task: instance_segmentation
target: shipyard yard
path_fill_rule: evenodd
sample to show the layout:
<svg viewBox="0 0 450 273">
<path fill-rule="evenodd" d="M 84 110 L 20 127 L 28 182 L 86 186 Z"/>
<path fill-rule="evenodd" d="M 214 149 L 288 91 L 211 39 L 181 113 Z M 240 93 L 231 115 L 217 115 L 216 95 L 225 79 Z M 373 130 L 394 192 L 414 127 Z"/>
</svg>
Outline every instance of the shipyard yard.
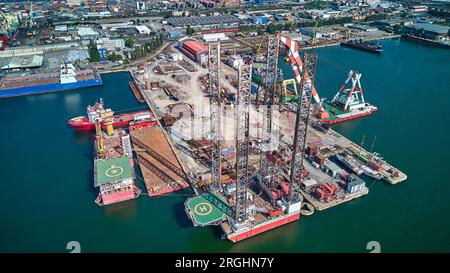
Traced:
<svg viewBox="0 0 450 273">
<path fill-rule="evenodd" d="M 290 212 L 283 201 L 289 190 L 289 166 L 292 162 L 292 155 L 289 151 L 295 141 L 294 131 L 295 110 L 294 100 L 287 100 L 281 104 L 279 119 L 274 120 L 273 128 L 279 128 L 280 142 L 274 150 L 263 157 L 258 147 L 261 133 L 263 120 L 253 107 L 249 107 L 249 121 L 248 128 L 249 138 L 247 155 L 237 155 L 236 150 L 236 140 L 238 132 L 237 124 L 238 115 L 222 110 L 222 148 L 219 153 L 221 160 L 221 193 L 208 192 L 214 181 L 210 166 L 214 166 L 214 144 L 210 139 L 213 133 L 210 108 L 211 92 L 207 73 L 211 70 L 187 58 L 182 58 L 185 49 L 192 44 L 193 50 L 201 50 L 201 44 L 194 46 L 195 41 L 172 46 L 169 51 L 174 60 L 160 59 L 131 71 L 137 86 L 167 134 L 167 139 L 180 161 L 181 166 L 172 165 L 175 156 L 169 156 L 165 159 L 171 162 L 165 167 L 158 168 L 161 174 L 151 176 L 147 173 L 149 164 L 154 170 L 156 166 L 148 162 L 140 153 L 141 146 L 151 150 L 156 149 L 141 143 L 144 138 L 135 141 L 135 146 L 148 191 L 149 197 L 155 195 L 154 185 L 160 180 L 169 185 L 169 189 L 160 189 L 161 194 L 184 188 L 177 185 L 185 169 L 191 186 L 200 197 L 207 196 L 203 202 L 188 198 L 185 205 L 186 212 L 194 224 L 199 226 L 220 225 L 226 237 L 231 241 L 236 242 L 298 219 L 300 214 L 310 215 L 316 210 L 324 210 L 369 194 L 369 189 L 379 178 L 393 185 L 406 180 L 406 174 L 390 165 L 386 160 L 364 149 L 325 125 L 321 124 L 321 118 L 317 117 L 316 110 L 311 109 L 311 124 L 306 134 L 304 168 L 301 172 L 302 179 L 299 185 L 300 201 L 295 213 Z M 240 68 L 235 69 L 218 55 L 217 59 L 221 64 L 218 79 L 222 86 L 221 99 L 225 104 L 234 103 L 239 96 L 238 84 L 242 82 Z M 246 196 L 251 205 L 247 205 L 243 227 L 236 228 L 230 221 L 237 213 L 236 208 L 239 204 L 239 198 L 236 167 L 240 156 L 247 158 L 247 165 L 240 168 L 247 168 Z M 147 135 L 146 139 L 152 139 L 154 147 L 170 146 L 160 142 L 159 136 Z M 270 168 L 272 185 L 264 183 L 263 168 Z M 363 170 L 374 179 L 370 186 L 357 175 L 362 175 Z M 164 174 L 169 173 L 180 174 L 177 179 Z M 249 97 L 249 102 L 257 101 L 257 97 L 253 98 Z M 157 127 L 147 127 L 146 129 L 161 130 Z M 170 172 L 167 166 L 172 167 Z"/>
</svg>

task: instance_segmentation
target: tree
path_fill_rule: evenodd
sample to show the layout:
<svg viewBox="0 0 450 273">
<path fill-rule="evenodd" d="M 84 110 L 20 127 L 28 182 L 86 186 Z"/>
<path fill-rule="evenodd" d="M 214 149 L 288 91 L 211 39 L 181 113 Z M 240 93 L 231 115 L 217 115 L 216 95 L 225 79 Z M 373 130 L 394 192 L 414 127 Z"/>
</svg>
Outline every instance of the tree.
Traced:
<svg viewBox="0 0 450 273">
<path fill-rule="evenodd" d="M 187 26 L 186 32 L 188 35 L 192 35 L 194 32 L 195 34 L 195 30 L 189 26 Z"/>
<path fill-rule="evenodd" d="M 134 39 L 132 37 L 129 37 L 125 38 L 125 46 L 129 48 L 133 47 L 134 43 Z"/>
<path fill-rule="evenodd" d="M 108 55 L 108 60 L 112 62 L 116 62 L 117 61 L 122 60 L 122 56 L 120 54 L 112 53 Z"/>
<path fill-rule="evenodd" d="M 101 60 L 100 54 L 97 49 L 94 43 L 91 41 L 88 48 L 89 48 L 89 60 L 92 62 L 100 62 Z"/>
</svg>

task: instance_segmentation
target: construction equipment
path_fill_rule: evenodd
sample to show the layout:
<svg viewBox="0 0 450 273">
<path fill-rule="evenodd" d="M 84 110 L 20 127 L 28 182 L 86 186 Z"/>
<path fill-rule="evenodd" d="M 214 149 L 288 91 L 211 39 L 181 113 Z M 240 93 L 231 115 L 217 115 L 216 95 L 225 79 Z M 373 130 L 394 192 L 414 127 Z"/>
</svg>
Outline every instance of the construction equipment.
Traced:
<svg viewBox="0 0 450 273">
<path fill-rule="evenodd" d="M 278 35 L 281 42 L 288 47 L 289 51 L 288 52 L 288 57 L 291 64 L 291 67 L 294 72 L 295 78 L 298 84 L 300 85 L 302 80 L 302 71 L 303 63 L 300 57 L 298 50 L 299 50 L 299 46 L 297 42 L 291 39 Z M 312 86 L 307 88 L 303 91 L 311 92 L 311 96 L 315 99 L 314 100 L 318 105 L 322 112 L 325 111 L 322 106 L 322 102 L 315 87 L 311 82 L 311 79 L 307 76 L 306 80 L 307 84 Z M 308 93 L 306 97 L 309 97 Z"/>
<path fill-rule="evenodd" d="M 299 97 L 297 101 L 297 110 L 295 126 L 294 144 L 290 172 L 290 177 L 287 201 L 287 213 L 291 213 L 300 210 L 301 199 L 300 192 L 300 184 L 303 178 L 301 174 L 306 142 L 306 134 L 307 130 L 312 96 L 317 102 L 321 102 L 314 87 L 313 81 L 314 81 L 317 58 L 316 54 L 304 54 L 304 61 L 301 60 L 298 50 L 299 48 L 298 43 L 290 39 L 277 35 L 278 44 L 280 41 L 289 49 L 289 59 L 296 78 L 296 82 L 300 87 Z M 261 168 L 260 172 L 261 178 L 261 184 L 265 187 L 270 189 L 273 188 L 274 182 L 273 172 L 270 171 L 270 163 L 264 155 L 261 161 Z M 268 62 L 267 73 L 273 74 L 276 80 L 277 66 L 270 66 Z M 269 62 L 269 57 L 278 59 L 278 50 L 269 55 L 268 53 L 268 61 Z M 272 124 L 267 122 L 266 127 Z M 270 117 L 271 113 L 266 116 Z"/>
<path fill-rule="evenodd" d="M 293 100 L 291 99 L 298 100 L 299 96 L 297 92 L 297 87 L 296 80 L 294 79 L 287 79 L 289 80 L 285 80 L 282 82 L 283 98 L 284 101 L 289 102 Z M 294 95 L 293 97 L 288 95 L 288 86 L 293 86 L 294 91 Z"/>
<path fill-rule="evenodd" d="M 110 137 L 114 132 L 113 121 L 114 112 L 111 109 L 106 109 L 102 114 L 101 112 L 100 116 L 106 126 L 107 133 Z"/>
<path fill-rule="evenodd" d="M 104 158 L 105 156 L 105 149 L 104 140 L 99 118 L 96 118 L 95 120 L 96 138 L 96 147 L 99 159 L 100 158 Z"/>
</svg>

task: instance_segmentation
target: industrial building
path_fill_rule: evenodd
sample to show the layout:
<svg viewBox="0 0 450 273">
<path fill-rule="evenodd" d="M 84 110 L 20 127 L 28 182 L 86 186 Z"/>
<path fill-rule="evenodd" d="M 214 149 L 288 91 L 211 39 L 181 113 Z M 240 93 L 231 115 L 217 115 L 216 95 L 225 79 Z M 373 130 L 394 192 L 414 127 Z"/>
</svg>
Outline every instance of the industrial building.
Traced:
<svg viewBox="0 0 450 273">
<path fill-rule="evenodd" d="M 227 64 L 235 69 L 239 69 L 237 68 L 245 63 L 244 62 L 242 58 L 240 56 L 232 55 L 227 58 L 226 61 Z"/>
<path fill-rule="evenodd" d="M 335 178 L 339 176 L 340 172 L 343 171 L 341 168 L 334 163 L 330 161 L 328 161 L 323 165 L 324 169 L 327 174 L 328 174 L 329 172 L 330 176 L 335 177 Z"/>
<path fill-rule="evenodd" d="M 152 32 L 151 31 L 147 26 L 141 25 L 142 26 L 137 26 L 135 27 L 139 34 L 142 35 L 148 35 Z"/>
<path fill-rule="evenodd" d="M 42 66 L 43 60 L 43 56 L 41 55 L 30 55 L 26 56 L 16 56 L 10 59 L 9 60 L 6 64 L 1 67 L 1 70 L 25 69 L 32 68 L 37 68 Z"/>
<path fill-rule="evenodd" d="M 97 46 L 97 49 L 103 48 L 108 51 L 113 51 L 119 49 L 119 50 L 124 48 L 125 47 L 125 43 L 124 39 L 119 38 L 117 39 L 112 39 L 105 37 L 106 38 L 101 37 L 103 38 L 98 38 L 96 42 Z"/>
<path fill-rule="evenodd" d="M 348 178 L 348 180 L 346 190 L 350 193 L 358 192 L 359 191 L 364 187 L 365 187 L 365 183 L 364 180 L 363 180 L 356 175 L 354 174 L 350 174 Z"/>
<path fill-rule="evenodd" d="M 428 39 L 434 40 L 439 37 L 450 37 L 450 27 L 440 25 L 432 24 L 420 23 L 416 23 L 418 24 L 413 24 L 409 26 L 405 26 L 405 32 L 419 36 Z"/>
<path fill-rule="evenodd" d="M 227 40 L 230 38 L 226 36 L 225 33 L 221 32 L 223 33 L 211 33 L 202 35 L 202 38 L 205 42 L 210 43 L 208 42 L 213 42 Z"/>
<path fill-rule="evenodd" d="M 206 59 L 208 52 L 208 47 L 202 43 L 196 40 L 185 40 L 179 42 L 178 46 L 181 52 L 183 52 L 186 56 L 192 60 L 201 64 L 206 63 Z"/>
<path fill-rule="evenodd" d="M 78 34 L 82 40 L 97 39 L 95 38 L 99 37 L 99 33 L 94 30 L 93 28 L 87 27 L 81 27 L 79 28 L 78 29 Z"/>
<path fill-rule="evenodd" d="M 236 24 L 240 21 L 238 18 L 232 15 L 221 15 L 217 16 L 193 16 L 189 17 L 171 18 L 168 19 L 167 22 L 174 27 L 177 28 L 189 26 L 193 27 L 210 26 L 226 26 Z"/>
</svg>

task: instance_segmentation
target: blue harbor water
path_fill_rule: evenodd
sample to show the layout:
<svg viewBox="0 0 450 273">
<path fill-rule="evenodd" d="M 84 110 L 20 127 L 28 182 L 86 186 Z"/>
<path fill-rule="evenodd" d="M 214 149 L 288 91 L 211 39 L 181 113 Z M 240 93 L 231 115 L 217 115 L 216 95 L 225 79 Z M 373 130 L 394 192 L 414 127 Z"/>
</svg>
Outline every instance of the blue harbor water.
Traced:
<svg viewBox="0 0 450 273">
<path fill-rule="evenodd" d="M 86 106 L 102 96 L 107 106 L 117 111 L 133 111 L 142 109 L 128 88 L 129 75 L 125 73 L 102 75 L 104 86 L 64 92 L 11 98 L 0 100 L 0 113 L 2 124 L 0 143 L 0 178 L 1 183 L 0 200 L 0 252 L 68 252 L 65 245 L 70 241 L 79 241 L 82 252 L 325 252 L 368 252 L 365 247 L 369 241 L 379 241 L 383 252 L 449 251 L 450 233 L 450 174 L 447 169 L 450 162 L 449 126 L 450 122 L 450 51 L 395 39 L 380 41 L 386 51 L 379 55 L 348 48 L 335 47 L 319 49 L 316 85 L 321 96 L 330 98 L 346 78 L 349 68 L 362 72 L 362 83 L 366 100 L 379 107 L 379 111 L 370 117 L 344 123 L 334 127 L 339 132 L 359 143 L 363 134 L 367 135 L 365 148 L 370 146 L 373 136 L 377 136 L 374 150 L 380 153 L 390 162 L 408 174 L 408 180 L 398 185 L 366 180 L 370 190 L 370 195 L 304 218 L 299 221 L 235 244 L 221 239 L 220 228 L 194 228 L 184 212 L 184 200 L 192 194 L 190 190 L 155 198 L 141 197 L 135 200 L 106 207 L 98 207 L 94 202 L 98 192 L 93 187 L 93 141 L 91 133 L 74 132 L 67 124 L 67 120 L 75 116 L 85 115 Z M 138 179 L 138 187 L 145 189 L 142 181 Z"/>
</svg>

